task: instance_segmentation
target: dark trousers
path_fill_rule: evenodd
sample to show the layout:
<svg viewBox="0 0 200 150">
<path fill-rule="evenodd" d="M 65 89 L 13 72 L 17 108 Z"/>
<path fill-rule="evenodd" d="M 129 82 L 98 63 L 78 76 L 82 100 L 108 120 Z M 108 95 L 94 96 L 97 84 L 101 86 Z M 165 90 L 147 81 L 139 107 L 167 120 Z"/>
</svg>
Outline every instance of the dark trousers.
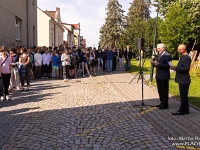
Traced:
<svg viewBox="0 0 200 150">
<path fill-rule="evenodd" d="M 38 80 L 41 76 L 41 70 L 42 66 L 35 66 L 35 76 Z"/>
<path fill-rule="evenodd" d="M 65 65 L 67 66 L 63 66 L 63 77 L 64 79 L 68 79 L 69 77 L 69 65 Z"/>
<path fill-rule="evenodd" d="M 114 57 L 113 60 L 112 70 L 115 71 L 116 71 L 116 57 Z"/>
<path fill-rule="evenodd" d="M 189 84 L 179 84 L 179 88 L 181 103 L 181 107 L 180 105 L 179 112 L 182 113 L 187 113 L 185 112 L 189 113 L 189 110 L 188 97 Z"/>
<path fill-rule="evenodd" d="M 106 69 L 106 66 L 107 62 L 104 58 L 103 61 L 103 71 L 107 70 Z"/>
<path fill-rule="evenodd" d="M 127 71 L 130 70 L 131 62 L 129 59 L 126 59 L 126 69 Z"/>
<path fill-rule="evenodd" d="M 169 89 L 169 80 L 160 80 L 156 79 L 158 91 L 159 97 L 160 97 L 161 105 L 165 107 L 168 107 L 168 95 L 169 91 L 168 93 Z"/>
<path fill-rule="evenodd" d="M 2 75 L 3 87 L 1 91 L 1 96 L 4 96 L 9 95 L 8 91 L 9 87 L 11 74 L 3 74 L 2 72 Z"/>
</svg>

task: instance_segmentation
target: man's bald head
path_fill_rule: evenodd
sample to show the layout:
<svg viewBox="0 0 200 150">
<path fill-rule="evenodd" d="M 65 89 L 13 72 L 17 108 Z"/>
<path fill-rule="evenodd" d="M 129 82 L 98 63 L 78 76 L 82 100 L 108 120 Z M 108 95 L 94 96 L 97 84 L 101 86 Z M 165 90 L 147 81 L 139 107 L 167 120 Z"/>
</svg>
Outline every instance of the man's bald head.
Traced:
<svg viewBox="0 0 200 150">
<path fill-rule="evenodd" d="M 182 55 L 186 54 L 187 52 L 187 50 L 186 45 L 182 44 L 181 43 L 178 47 L 177 52 Z"/>
</svg>

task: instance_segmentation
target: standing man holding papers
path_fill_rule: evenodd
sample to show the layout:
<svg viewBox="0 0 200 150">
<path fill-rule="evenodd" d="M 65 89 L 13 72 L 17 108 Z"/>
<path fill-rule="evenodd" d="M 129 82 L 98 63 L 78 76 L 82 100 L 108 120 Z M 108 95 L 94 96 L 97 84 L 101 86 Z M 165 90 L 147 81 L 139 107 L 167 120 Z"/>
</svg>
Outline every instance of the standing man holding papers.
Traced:
<svg viewBox="0 0 200 150">
<path fill-rule="evenodd" d="M 160 108 L 158 109 L 168 109 L 168 100 L 169 88 L 170 70 L 171 63 L 172 59 L 170 54 L 165 50 L 165 45 L 162 43 L 157 45 L 157 51 L 159 52 L 158 59 L 154 61 L 151 62 L 154 67 L 156 67 L 156 80 L 158 91 L 158 92 L 160 99 L 160 104 L 155 106 Z"/>
<path fill-rule="evenodd" d="M 189 114 L 188 94 L 189 86 L 191 81 L 189 72 L 190 70 L 191 61 L 191 57 L 188 55 L 186 47 L 184 44 L 182 44 L 178 46 L 178 52 L 181 56 L 177 66 L 171 66 L 171 69 L 175 71 L 176 71 L 175 82 L 177 82 L 179 84 L 179 88 L 181 103 L 180 107 L 178 111 L 174 113 L 171 114 L 174 115 L 180 115 Z"/>
</svg>

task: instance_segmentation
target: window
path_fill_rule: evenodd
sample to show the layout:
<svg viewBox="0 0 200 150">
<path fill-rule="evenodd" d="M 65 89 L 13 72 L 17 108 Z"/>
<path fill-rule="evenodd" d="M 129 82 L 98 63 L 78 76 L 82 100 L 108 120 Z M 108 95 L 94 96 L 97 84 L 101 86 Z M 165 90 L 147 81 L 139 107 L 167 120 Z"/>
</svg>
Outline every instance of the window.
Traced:
<svg viewBox="0 0 200 150">
<path fill-rule="evenodd" d="M 20 40 L 20 21 L 17 17 L 15 20 L 15 38 L 16 40 Z"/>
</svg>

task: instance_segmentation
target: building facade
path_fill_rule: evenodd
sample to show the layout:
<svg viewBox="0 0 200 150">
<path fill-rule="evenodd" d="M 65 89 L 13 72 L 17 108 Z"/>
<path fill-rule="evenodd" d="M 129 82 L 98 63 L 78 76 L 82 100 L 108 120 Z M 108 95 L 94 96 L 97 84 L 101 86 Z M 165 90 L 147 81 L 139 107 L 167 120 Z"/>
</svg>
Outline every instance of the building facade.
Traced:
<svg viewBox="0 0 200 150">
<path fill-rule="evenodd" d="M 75 46 L 80 46 L 80 38 L 81 40 L 80 35 L 80 23 L 76 24 L 74 24 L 62 23 L 63 28 L 64 26 L 65 31 L 64 36 L 64 41 L 68 44 L 66 45 L 70 47 Z"/>
<path fill-rule="evenodd" d="M 63 28 L 65 29 L 64 36 L 64 40 L 66 44 L 65 43 L 66 47 L 71 47 L 75 45 L 74 38 L 74 26 L 66 23 L 62 23 Z"/>
<path fill-rule="evenodd" d="M 14 47 L 20 46 L 24 46 L 28 48 L 33 46 L 33 45 L 37 46 L 37 0 L 1 0 L 0 5 L 0 21 L 1 19 L 0 28 L 0 45 L 3 45 L 7 47 L 16 46 Z"/>
<path fill-rule="evenodd" d="M 43 46 L 50 47 L 48 46 L 55 47 L 59 47 L 62 43 L 63 45 L 63 38 L 64 28 L 62 27 L 60 13 L 60 9 L 58 8 L 56 8 L 56 11 L 44 11 L 39 8 L 37 8 L 37 12 L 38 16 L 37 15 L 38 30 L 38 34 L 37 32 L 38 38 L 38 46 Z"/>
</svg>

